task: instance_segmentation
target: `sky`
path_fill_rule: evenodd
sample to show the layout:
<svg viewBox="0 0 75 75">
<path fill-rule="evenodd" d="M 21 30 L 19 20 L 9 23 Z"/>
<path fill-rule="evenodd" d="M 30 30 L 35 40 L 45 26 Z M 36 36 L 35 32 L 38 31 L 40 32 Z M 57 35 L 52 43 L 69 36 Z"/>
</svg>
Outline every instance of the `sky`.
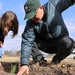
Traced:
<svg viewBox="0 0 75 75">
<path fill-rule="evenodd" d="M 26 21 L 27 20 L 24 20 L 25 13 L 24 9 L 24 5 L 26 1 L 27 0 L 0 0 L 0 18 L 4 12 L 8 11 L 12 11 L 16 14 L 19 21 L 19 28 L 18 35 L 14 38 L 12 40 L 10 36 L 12 32 L 9 32 L 8 36 L 5 37 L 4 45 L 3 46 L 3 50 L 20 50 L 21 48 L 21 42 L 22 38 L 21 40 L 21 35 L 25 27 Z M 72 6 L 63 12 L 62 15 L 65 23 L 69 31 L 70 35 L 70 37 L 72 37 L 75 41 L 75 5 Z M 47 2 L 49 0 L 40 0 L 41 4 L 43 4 Z"/>
</svg>

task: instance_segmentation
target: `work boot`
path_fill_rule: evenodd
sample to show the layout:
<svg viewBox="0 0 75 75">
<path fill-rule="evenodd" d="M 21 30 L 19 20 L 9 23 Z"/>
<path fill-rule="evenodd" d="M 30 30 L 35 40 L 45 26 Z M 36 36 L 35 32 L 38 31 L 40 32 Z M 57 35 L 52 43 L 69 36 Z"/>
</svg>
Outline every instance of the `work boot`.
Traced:
<svg viewBox="0 0 75 75">
<path fill-rule="evenodd" d="M 47 66 L 48 64 L 47 60 L 44 59 L 44 57 L 39 61 L 39 65 L 42 66 Z"/>
<path fill-rule="evenodd" d="M 47 60 L 44 59 L 44 57 L 42 57 L 41 60 L 37 61 L 32 61 L 32 64 L 34 64 L 38 66 L 47 66 L 48 64 Z"/>
<path fill-rule="evenodd" d="M 61 63 L 57 63 L 52 61 L 49 63 L 49 66 L 52 68 L 59 67 L 60 65 L 59 64 Z"/>
</svg>

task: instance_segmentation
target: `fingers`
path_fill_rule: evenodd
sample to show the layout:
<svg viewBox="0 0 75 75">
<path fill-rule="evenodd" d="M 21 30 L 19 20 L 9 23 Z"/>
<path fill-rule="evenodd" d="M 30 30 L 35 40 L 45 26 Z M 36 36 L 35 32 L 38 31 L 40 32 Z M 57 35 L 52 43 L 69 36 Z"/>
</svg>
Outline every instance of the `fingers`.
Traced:
<svg viewBox="0 0 75 75">
<path fill-rule="evenodd" d="M 0 47 L 4 46 L 3 45 L 1 40 L 0 43 Z"/>
<path fill-rule="evenodd" d="M 16 74 L 19 75 L 23 75 L 25 73 L 27 75 L 29 75 L 29 72 L 28 71 L 24 72 L 26 71 L 20 71 Z"/>
<path fill-rule="evenodd" d="M 27 75 L 29 75 L 29 68 L 26 72 Z"/>
<path fill-rule="evenodd" d="M 25 72 L 22 70 L 21 72 L 21 69 L 17 74 L 17 75 L 21 75 Z"/>
<path fill-rule="evenodd" d="M 27 75 L 29 75 L 29 67 L 27 66 L 22 66 L 17 74 L 18 75 L 22 75 L 24 73 Z"/>
<path fill-rule="evenodd" d="M 1 43 L 0 46 L 1 47 L 4 45 Z"/>
</svg>

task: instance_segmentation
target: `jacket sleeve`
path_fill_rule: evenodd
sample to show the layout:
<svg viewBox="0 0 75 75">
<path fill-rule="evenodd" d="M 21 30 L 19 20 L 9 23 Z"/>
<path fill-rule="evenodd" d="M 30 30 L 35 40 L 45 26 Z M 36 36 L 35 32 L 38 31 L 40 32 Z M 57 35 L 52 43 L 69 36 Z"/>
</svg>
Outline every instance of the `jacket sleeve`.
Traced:
<svg viewBox="0 0 75 75">
<path fill-rule="evenodd" d="M 61 13 L 62 12 L 71 6 L 75 3 L 75 0 L 51 0 L 51 1 L 59 12 Z"/>
<path fill-rule="evenodd" d="M 27 24 L 23 33 L 22 36 L 21 50 L 21 66 L 24 65 L 28 65 L 29 66 L 30 61 L 29 61 L 31 53 L 33 42 L 35 37 L 34 32 L 32 25 Z"/>
</svg>

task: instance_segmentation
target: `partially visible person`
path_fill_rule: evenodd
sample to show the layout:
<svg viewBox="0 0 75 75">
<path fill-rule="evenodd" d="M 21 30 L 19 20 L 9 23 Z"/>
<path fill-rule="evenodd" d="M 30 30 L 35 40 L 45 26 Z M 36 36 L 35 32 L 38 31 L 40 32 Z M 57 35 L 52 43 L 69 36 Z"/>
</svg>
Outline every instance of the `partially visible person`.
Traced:
<svg viewBox="0 0 75 75">
<path fill-rule="evenodd" d="M 22 35 L 21 53 L 21 67 L 18 73 L 16 74 L 18 75 L 22 75 L 25 71 L 26 75 L 30 75 L 29 74 L 30 56 L 31 55 L 34 44 L 35 42 L 37 46 L 37 49 L 35 50 L 41 50 L 48 53 L 52 54 L 55 53 L 55 55 L 52 60 L 51 63 L 52 64 L 58 64 L 68 56 L 69 56 L 74 49 L 75 43 L 73 39 L 69 36 L 69 33 L 67 28 L 63 20 L 62 15 L 63 11 L 64 11 L 73 5 L 74 5 L 75 1 L 75 0 L 50 0 L 46 3 L 43 5 L 41 4 L 39 0 L 27 0 L 24 6 L 25 11 L 26 15 L 25 14 L 25 19 L 28 19 L 26 23 L 26 26 L 24 31 Z"/>
<path fill-rule="evenodd" d="M 6 35 L 7 37 L 8 32 L 11 31 L 12 31 L 12 33 L 11 37 L 14 38 L 18 33 L 18 27 L 19 23 L 17 17 L 15 13 L 11 11 L 6 11 L 0 18 L 0 57 L 1 59 L 4 52 L 2 50 L 4 49 L 2 48 L 3 46 L 4 41 Z M 0 65 L 1 67 L 1 63 L 0 61 Z"/>
<path fill-rule="evenodd" d="M 5 36 L 7 36 L 9 31 L 12 31 L 12 33 L 11 37 L 14 38 L 18 33 L 18 27 L 19 23 L 17 17 L 15 13 L 11 11 L 6 11 L 0 18 L 0 47 L 3 47 L 3 43 L 4 43 Z"/>
</svg>

